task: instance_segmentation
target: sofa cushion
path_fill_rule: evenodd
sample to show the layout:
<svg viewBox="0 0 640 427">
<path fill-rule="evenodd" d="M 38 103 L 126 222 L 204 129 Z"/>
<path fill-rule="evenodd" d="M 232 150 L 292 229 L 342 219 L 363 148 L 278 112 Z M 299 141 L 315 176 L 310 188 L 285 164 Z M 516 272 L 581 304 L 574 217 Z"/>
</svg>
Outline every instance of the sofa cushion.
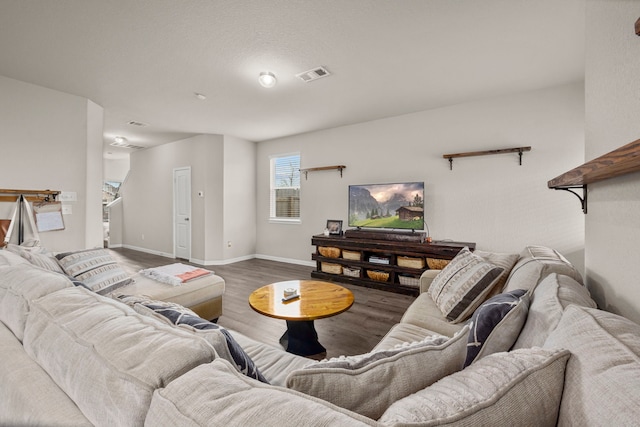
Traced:
<svg viewBox="0 0 640 427">
<path fill-rule="evenodd" d="M 181 329 L 139 314 L 124 304 L 99 295 L 80 287 L 74 287 L 55 292 L 32 302 L 32 309 L 25 328 L 24 349 L 50 376 L 56 383 L 76 404 L 87 418 L 94 424 L 104 424 L 107 419 L 110 425 L 142 425 L 154 390 L 162 387 L 200 364 L 212 361 L 217 355 L 209 343 Z"/>
<path fill-rule="evenodd" d="M 209 364 L 199 366 L 171 383 L 166 388 L 155 391 L 145 423 L 149 426 L 250 426 L 273 427 L 300 426 L 318 427 L 333 426 L 353 426 L 378 425 L 374 421 L 337 407 L 326 402 L 285 388 L 275 387 L 249 379 L 239 373 L 223 359 L 218 359 Z"/>
<path fill-rule="evenodd" d="M 535 289 L 531 297 L 531 302 L 527 319 L 518 338 L 514 344 L 514 348 L 521 348 L 537 346 L 542 346 L 550 333 L 556 328 L 563 314 L 565 308 L 570 304 L 575 304 L 587 307 L 596 308 L 596 304 L 591 298 L 588 290 L 583 286 L 570 277 L 553 273 L 543 279 Z"/>
<path fill-rule="evenodd" d="M 467 354 L 465 362 L 465 367 L 487 355 L 494 353 L 508 351 L 514 344 L 526 320 L 529 303 L 529 297 L 525 290 L 516 290 L 494 296 L 482 304 L 473 314 L 467 347 Z"/>
<path fill-rule="evenodd" d="M 74 286 L 70 280 L 62 274 L 50 272 L 36 267 L 25 261 L 25 263 L 16 263 L 15 265 L 1 268 L 0 274 L 2 278 L 0 282 L 0 319 L 19 340 L 23 339 L 26 320 L 29 314 L 31 301 L 53 292 Z"/>
<path fill-rule="evenodd" d="M 308 358 L 283 351 L 282 347 L 277 347 L 257 341 L 233 330 L 228 331 L 254 362 L 269 384 L 284 387 L 286 387 L 286 379 L 289 373 L 316 362 L 312 359 Z"/>
<path fill-rule="evenodd" d="M 155 317 L 161 320 L 166 321 L 173 325 L 177 325 L 198 335 L 211 343 L 219 356 L 229 361 L 243 374 L 263 382 L 267 382 L 251 359 L 226 329 L 216 324 L 201 318 L 191 310 L 175 303 L 152 300 L 143 296 L 119 296 L 118 299 L 133 307 L 138 313 Z"/>
<path fill-rule="evenodd" d="M 0 415 L 0 426 L 54 426 L 67 427 L 92 425 L 86 418 L 71 399 L 61 390 L 51 378 L 25 351 L 22 345 L 4 324 L 0 323 L 0 347 L 2 351 L 2 363 L 0 363 Z"/>
<path fill-rule="evenodd" d="M 520 253 L 520 258 L 509 274 L 506 285 L 503 291 L 505 292 L 517 289 L 533 290 L 544 278 L 550 274 L 555 273 L 566 275 L 571 277 L 579 283 L 583 283 L 580 273 L 570 264 L 568 260 L 555 250 L 541 246 L 528 246 Z"/>
<path fill-rule="evenodd" d="M 429 387 L 399 401 L 390 406 L 378 421 L 386 425 L 419 426 L 423 427 L 445 425 L 484 426 L 528 425 L 543 426 L 555 426 L 563 388 L 565 366 L 571 354 L 565 350 L 546 350 L 539 348 L 512 351 L 508 353 L 495 353 L 480 360 L 461 371 L 448 376 Z"/>
<path fill-rule="evenodd" d="M 472 253 L 466 246 L 453 259 L 436 277 L 433 281 L 428 292 L 446 318 L 455 323 L 466 320 L 485 299 L 497 282 L 504 269 L 487 262 L 483 258 Z"/>
<path fill-rule="evenodd" d="M 44 248 L 38 246 L 34 247 L 29 247 L 12 244 L 8 244 L 6 249 L 20 256 L 25 259 L 30 263 L 44 269 L 59 273 L 64 273 L 57 261 L 53 253 L 50 252 Z"/>
<path fill-rule="evenodd" d="M 4 249 L 0 249 L 0 267 L 6 266 L 10 266 L 22 264 L 29 264 L 29 262 L 18 254 L 11 251 L 6 248 Z"/>
<path fill-rule="evenodd" d="M 376 345 L 372 350 L 372 352 L 391 349 L 399 345 L 402 345 L 407 342 L 412 342 L 421 341 L 428 337 L 435 335 L 443 335 L 408 323 L 398 323 L 392 327 L 389 331 Z"/>
<path fill-rule="evenodd" d="M 463 323 L 450 323 L 440 310 L 431 296 L 427 293 L 422 293 L 416 299 L 408 308 L 402 316 L 401 323 L 406 323 L 414 325 L 418 327 L 432 331 L 437 334 L 448 336 L 452 336 L 464 327 Z"/>
<path fill-rule="evenodd" d="M 468 331 L 468 326 L 452 338 L 436 335 L 415 343 L 407 343 L 388 350 L 373 352 L 357 356 L 335 358 L 318 362 L 291 373 L 287 379 L 287 387 L 321 398 L 337 405 L 373 419 L 380 417 L 387 407 L 397 400 L 424 388 L 441 378 L 462 368 L 465 355 L 465 341 Z"/>
<path fill-rule="evenodd" d="M 616 426 L 637 425 L 640 412 L 640 402 L 638 398 L 640 387 L 640 325 L 617 315 L 604 311 L 570 304 L 565 310 L 557 327 L 549 336 L 544 344 L 544 348 L 562 346 L 570 351 L 572 355 L 566 368 L 564 389 L 559 417 L 559 425 L 603 425 Z"/>
<path fill-rule="evenodd" d="M 77 279 L 81 282 L 89 289 L 100 294 L 106 294 L 114 290 L 131 282 L 131 278 L 116 262 L 106 249 L 90 249 L 81 251 L 57 254 L 56 257 L 60 265 L 65 273 Z"/>
<path fill-rule="evenodd" d="M 506 283 L 508 277 L 512 269 L 518 260 L 519 258 L 519 254 L 503 253 L 483 251 L 476 249 L 473 253 L 478 256 L 482 257 L 486 261 L 504 269 L 500 275 L 496 284 L 489 295 L 490 297 L 495 295 L 501 293 Z"/>
</svg>

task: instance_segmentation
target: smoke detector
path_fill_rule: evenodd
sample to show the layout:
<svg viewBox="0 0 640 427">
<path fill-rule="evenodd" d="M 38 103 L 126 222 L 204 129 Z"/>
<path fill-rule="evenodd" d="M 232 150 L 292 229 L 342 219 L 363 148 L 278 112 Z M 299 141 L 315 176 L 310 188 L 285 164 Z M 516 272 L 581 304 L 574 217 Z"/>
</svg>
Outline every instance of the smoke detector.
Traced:
<svg viewBox="0 0 640 427">
<path fill-rule="evenodd" d="M 300 79 L 305 82 L 309 82 L 325 77 L 329 76 L 332 74 L 324 67 L 321 66 L 295 75 Z"/>
</svg>

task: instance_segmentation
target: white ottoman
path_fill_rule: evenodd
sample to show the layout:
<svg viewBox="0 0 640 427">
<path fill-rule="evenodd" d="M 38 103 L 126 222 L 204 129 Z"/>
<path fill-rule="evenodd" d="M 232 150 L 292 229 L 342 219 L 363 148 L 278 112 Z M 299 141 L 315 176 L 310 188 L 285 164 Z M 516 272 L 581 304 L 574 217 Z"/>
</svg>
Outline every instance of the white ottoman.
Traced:
<svg viewBox="0 0 640 427">
<path fill-rule="evenodd" d="M 126 286 L 117 289 L 113 292 L 113 296 L 124 295 L 143 295 L 152 299 L 176 303 L 191 309 L 204 319 L 211 320 L 219 318 L 222 314 L 222 299 L 225 289 L 225 280 L 221 277 L 213 274 L 189 281 L 178 286 L 163 283 L 137 273 L 133 277 L 134 281 Z"/>
</svg>

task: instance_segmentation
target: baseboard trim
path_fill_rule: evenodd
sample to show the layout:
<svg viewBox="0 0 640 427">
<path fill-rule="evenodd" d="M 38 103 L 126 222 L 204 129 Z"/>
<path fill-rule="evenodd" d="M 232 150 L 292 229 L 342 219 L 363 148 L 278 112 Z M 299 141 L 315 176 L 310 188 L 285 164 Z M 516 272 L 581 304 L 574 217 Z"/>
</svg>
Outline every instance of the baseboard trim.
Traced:
<svg viewBox="0 0 640 427">
<path fill-rule="evenodd" d="M 295 259 L 276 257 L 268 255 L 260 254 L 255 254 L 255 258 L 268 260 L 272 261 L 281 262 L 299 265 L 307 266 L 311 267 L 315 267 L 316 263 L 313 261 L 307 261 Z"/>
<path fill-rule="evenodd" d="M 232 264 L 238 262 L 253 259 L 257 257 L 254 254 L 230 259 L 222 260 L 210 260 L 208 261 L 196 259 L 191 258 L 190 262 L 201 265 L 206 266 L 225 265 Z"/>
<path fill-rule="evenodd" d="M 142 252 L 165 257 L 175 259 L 175 255 L 171 253 L 171 254 L 145 248 L 130 245 L 123 244 L 121 247 Z"/>
</svg>

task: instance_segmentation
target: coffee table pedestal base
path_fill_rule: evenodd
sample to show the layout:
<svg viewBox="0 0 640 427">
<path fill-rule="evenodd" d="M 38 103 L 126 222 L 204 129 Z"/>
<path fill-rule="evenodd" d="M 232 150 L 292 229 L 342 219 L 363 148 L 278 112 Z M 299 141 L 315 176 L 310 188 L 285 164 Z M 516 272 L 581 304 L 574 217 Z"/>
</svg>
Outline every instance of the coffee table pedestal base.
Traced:
<svg viewBox="0 0 640 427">
<path fill-rule="evenodd" d="M 280 344 L 290 353 L 302 356 L 310 356 L 322 354 L 326 354 L 326 349 L 319 343 L 317 333 L 315 329 L 313 321 L 291 321 L 287 320 L 287 329 L 280 339 Z"/>
</svg>

